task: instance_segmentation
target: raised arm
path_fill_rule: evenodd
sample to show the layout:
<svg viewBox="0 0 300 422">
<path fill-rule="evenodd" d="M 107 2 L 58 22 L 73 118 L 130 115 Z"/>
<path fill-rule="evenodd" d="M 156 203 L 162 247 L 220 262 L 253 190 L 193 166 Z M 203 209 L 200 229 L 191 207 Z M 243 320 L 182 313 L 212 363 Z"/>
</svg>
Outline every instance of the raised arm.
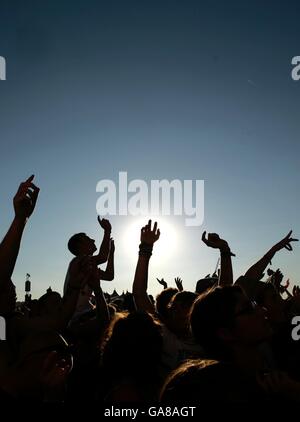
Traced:
<svg viewBox="0 0 300 422">
<path fill-rule="evenodd" d="M 13 201 L 15 216 L 11 225 L 0 245 L 0 286 L 11 279 L 19 252 L 23 232 L 27 221 L 33 212 L 36 204 L 39 192 L 39 188 L 32 183 L 34 177 L 32 174 L 25 182 L 21 183 Z"/>
<path fill-rule="evenodd" d="M 284 238 L 273 246 L 262 258 L 249 268 L 245 274 L 245 277 L 256 280 L 260 280 L 266 268 L 276 253 L 284 248 L 290 251 L 294 250 L 293 249 L 290 243 L 298 240 L 291 237 L 292 233 L 292 229 Z"/>
<path fill-rule="evenodd" d="M 94 257 L 97 265 L 99 265 L 106 262 L 108 258 L 110 246 L 111 232 L 111 225 L 108 219 L 101 219 L 99 215 L 97 219 L 104 232 L 104 236 L 99 250 L 99 254 Z"/>
<path fill-rule="evenodd" d="M 183 285 L 183 280 L 179 277 L 177 277 L 174 279 L 175 281 L 176 286 L 179 291 L 183 291 L 184 290 Z"/>
<path fill-rule="evenodd" d="M 114 278 L 114 256 L 115 248 L 114 241 L 112 238 L 110 241 L 110 248 L 108 260 L 107 264 L 106 269 L 105 271 L 99 270 L 100 272 L 100 278 L 103 280 L 112 281 Z"/>
<path fill-rule="evenodd" d="M 157 223 L 155 221 L 153 229 L 151 227 L 151 220 L 149 220 L 148 224 L 141 229 L 140 243 L 139 250 L 139 255 L 137 264 L 135 274 L 133 285 L 133 295 L 136 307 L 138 310 L 142 310 L 153 314 L 155 311 L 154 305 L 149 298 L 147 293 L 148 285 L 148 273 L 149 263 L 152 253 L 153 248 L 153 244 L 159 239 L 160 235 L 160 231 L 157 227 Z"/>
<path fill-rule="evenodd" d="M 227 241 L 220 238 L 218 234 L 214 233 L 209 233 L 206 240 L 206 231 L 204 231 L 202 237 L 202 241 L 208 246 L 217 249 L 219 248 L 221 261 L 220 266 L 220 271 L 218 284 L 219 286 L 232 285 L 233 283 L 233 276 L 231 256 L 235 256 L 231 251 Z"/>
</svg>

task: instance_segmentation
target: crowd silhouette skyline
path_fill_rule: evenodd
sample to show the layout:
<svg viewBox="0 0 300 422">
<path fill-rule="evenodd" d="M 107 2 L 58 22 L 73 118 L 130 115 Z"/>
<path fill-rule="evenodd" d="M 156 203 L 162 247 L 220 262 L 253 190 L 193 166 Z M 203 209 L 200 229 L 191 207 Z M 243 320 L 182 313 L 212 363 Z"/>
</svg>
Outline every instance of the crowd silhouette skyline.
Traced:
<svg viewBox="0 0 300 422">
<path fill-rule="evenodd" d="M 104 232 L 102 242 L 98 251 L 94 240 L 84 233 L 76 233 L 66 242 L 73 257 L 67 268 L 62 295 L 50 288 L 38 300 L 27 296 L 25 302 L 16 307 L 16 293 L 13 281 L 16 262 L 23 246 L 22 236 L 38 202 L 39 190 L 32 175 L 20 185 L 13 199 L 15 216 L 0 245 L 0 314 L 6 321 L 6 339 L 0 341 L 0 402 L 13 401 L 76 403 L 80 400 L 84 403 L 198 403 L 253 404 L 300 403 L 300 344 L 292 336 L 292 318 L 300 314 L 300 288 L 285 281 L 281 271 L 269 269 L 269 263 L 284 249 L 292 253 L 296 240 L 291 231 L 274 245 L 243 274 L 234 281 L 232 259 L 238 251 L 231 251 L 231 245 L 217 233 L 204 233 L 199 238 L 199 245 L 218 250 L 220 268 L 196 282 L 193 291 L 185 290 L 184 281 L 178 276 L 171 285 L 163 278 L 157 278 L 157 286 L 160 290 L 156 297 L 149 294 L 149 271 L 152 256 L 161 236 L 158 222 L 148 221 L 140 230 L 140 240 L 137 246 L 137 261 L 133 280 L 129 280 L 122 294 L 108 294 L 103 291 L 102 280 L 112 282 L 115 277 L 115 248 L 112 225 L 108 219 L 98 217 L 99 228 Z M 28 283 L 26 292 L 31 291 Z"/>
</svg>

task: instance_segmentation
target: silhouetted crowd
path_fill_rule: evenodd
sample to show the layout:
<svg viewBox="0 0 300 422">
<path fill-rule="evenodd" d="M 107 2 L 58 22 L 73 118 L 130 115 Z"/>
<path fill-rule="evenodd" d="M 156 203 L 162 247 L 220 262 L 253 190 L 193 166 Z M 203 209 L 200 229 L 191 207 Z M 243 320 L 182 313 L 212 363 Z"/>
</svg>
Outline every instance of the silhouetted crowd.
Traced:
<svg viewBox="0 0 300 422">
<path fill-rule="evenodd" d="M 133 282 L 124 287 L 133 292 L 117 296 L 102 293 L 101 280 L 114 280 L 114 244 L 111 223 L 106 219 L 97 218 L 104 236 L 98 252 L 94 240 L 84 233 L 76 233 L 66 242 L 73 257 L 66 271 L 63 296 L 50 289 L 38 299 L 30 299 L 17 309 L 15 288 L 12 279 L 25 227 L 35 208 L 39 192 L 31 177 L 21 184 L 13 200 L 15 216 L 0 246 L 0 315 L 5 319 L 6 337 L 0 341 L 0 402 L 67 403 L 139 403 L 256 404 L 292 403 L 300 401 L 300 342 L 297 337 L 296 316 L 300 315 L 300 288 L 283 282 L 283 275 L 280 270 L 273 271 L 268 267 L 275 254 L 285 249 L 291 251 L 294 240 L 291 232 L 267 251 L 262 257 L 234 282 L 232 267 L 233 254 L 228 242 L 215 233 L 203 233 L 202 240 L 207 247 L 218 249 L 220 256 L 220 269 L 195 283 L 195 292 L 185 291 L 181 278 L 176 278 L 171 288 L 164 279 L 157 279 L 161 290 L 155 298 L 148 294 L 148 273 L 151 256 L 161 234 L 156 222 L 148 222 L 141 230 L 136 269 Z M 98 268 L 104 264 L 105 270 Z"/>
</svg>

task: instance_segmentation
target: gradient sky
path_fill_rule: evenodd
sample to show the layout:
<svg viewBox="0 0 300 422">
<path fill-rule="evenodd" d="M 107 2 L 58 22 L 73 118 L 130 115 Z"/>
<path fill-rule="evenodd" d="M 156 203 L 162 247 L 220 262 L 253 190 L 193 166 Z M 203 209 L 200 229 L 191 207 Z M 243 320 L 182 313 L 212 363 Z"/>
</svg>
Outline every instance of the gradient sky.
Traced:
<svg viewBox="0 0 300 422">
<path fill-rule="evenodd" d="M 66 247 L 67 239 L 76 232 L 83 231 L 99 241 L 103 237 L 96 220 L 97 182 L 102 179 L 118 180 L 118 171 L 127 171 L 129 179 L 194 179 L 205 180 L 205 219 L 202 227 L 186 228 L 181 217 L 162 218 L 161 227 L 165 249 L 153 254 L 150 272 L 150 293 L 159 292 L 155 277 L 163 277 L 171 283 L 174 276 L 182 276 L 186 289 L 194 289 L 195 281 L 214 270 L 218 254 L 200 243 L 202 230 L 217 232 L 226 239 L 237 256 L 233 261 L 235 277 L 239 276 L 274 243 L 293 228 L 295 236 L 300 236 L 299 211 L 300 83 L 291 79 L 292 57 L 300 55 L 299 34 L 300 3 L 296 1 L 165 1 L 116 0 L 108 1 L 0 1 L 0 55 L 7 59 L 7 81 L 0 81 L 0 124 L 1 160 L 0 170 L 1 236 L 5 233 L 13 217 L 12 198 L 20 182 L 33 173 L 41 191 L 37 208 L 27 227 L 13 278 L 20 298 L 24 297 L 24 282 L 27 271 L 31 274 L 33 297 L 39 297 L 49 285 L 61 292 L 70 255 Z M 126 234 L 134 219 L 130 217 L 112 217 L 113 233 L 116 245 L 116 276 L 113 282 L 102 282 L 106 291 L 131 289 L 138 245 L 138 231 L 134 239 Z M 283 250 L 273 261 L 273 269 L 280 268 L 292 282 L 300 282 L 299 249 L 297 244 L 293 253 Z M 163 220 L 173 227 L 177 240 L 165 238 Z"/>
</svg>

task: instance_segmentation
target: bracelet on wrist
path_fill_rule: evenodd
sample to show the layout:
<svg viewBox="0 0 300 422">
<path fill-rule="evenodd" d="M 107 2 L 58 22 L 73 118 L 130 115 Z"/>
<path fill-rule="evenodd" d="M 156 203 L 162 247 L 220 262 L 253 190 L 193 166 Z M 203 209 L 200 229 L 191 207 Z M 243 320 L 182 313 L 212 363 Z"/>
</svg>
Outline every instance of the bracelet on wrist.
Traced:
<svg viewBox="0 0 300 422">
<path fill-rule="evenodd" d="M 150 245 L 142 242 L 139 246 L 139 256 L 151 256 L 152 254 L 153 249 L 153 245 Z"/>
</svg>

